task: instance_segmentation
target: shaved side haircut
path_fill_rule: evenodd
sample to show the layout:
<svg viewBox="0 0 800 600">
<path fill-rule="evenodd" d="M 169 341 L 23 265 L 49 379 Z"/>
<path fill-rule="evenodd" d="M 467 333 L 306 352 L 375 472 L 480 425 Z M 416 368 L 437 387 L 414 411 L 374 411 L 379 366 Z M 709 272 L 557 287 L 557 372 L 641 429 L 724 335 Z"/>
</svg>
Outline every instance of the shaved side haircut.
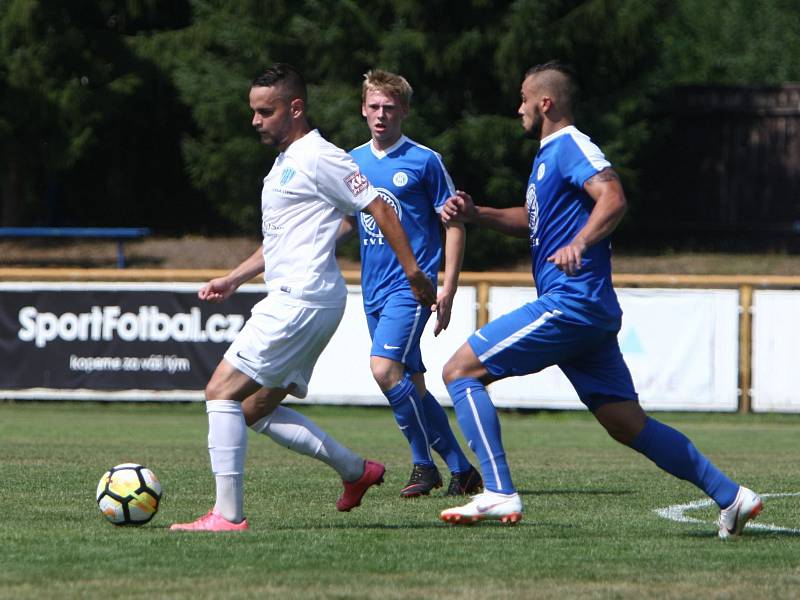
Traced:
<svg viewBox="0 0 800 600">
<path fill-rule="evenodd" d="M 275 63 L 264 71 L 253 80 L 251 87 L 279 87 L 283 90 L 284 96 L 288 101 L 298 98 L 305 102 L 307 99 L 307 93 L 306 84 L 304 78 L 294 67 L 286 63 Z"/>
<path fill-rule="evenodd" d="M 559 104 L 571 114 L 577 101 L 578 89 L 574 72 L 571 67 L 559 61 L 553 60 L 545 63 L 533 66 L 526 71 L 525 78 L 534 76 L 538 85 L 556 100 L 557 104 Z"/>
</svg>

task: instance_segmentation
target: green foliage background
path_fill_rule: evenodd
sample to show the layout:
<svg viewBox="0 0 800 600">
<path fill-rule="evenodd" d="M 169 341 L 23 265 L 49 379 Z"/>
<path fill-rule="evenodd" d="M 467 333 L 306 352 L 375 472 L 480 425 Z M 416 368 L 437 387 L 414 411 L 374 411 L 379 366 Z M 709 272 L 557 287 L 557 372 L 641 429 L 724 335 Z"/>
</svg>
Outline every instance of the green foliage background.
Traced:
<svg viewBox="0 0 800 600">
<path fill-rule="evenodd" d="M 159 233 L 258 233 L 259 185 L 274 156 L 259 146 L 250 126 L 247 92 L 252 77 L 274 61 L 291 62 L 303 71 L 310 85 L 310 116 L 330 140 L 348 149 L 368 137 L 359 110 L 361 74 L 378 66 L 403 73 L 416 89 L 407 134 L 441 153 L 459 188 L 470 190 L 479 201 L 507 207 L 521 202 L 536 143 L 523 139 L 516 114 L 520 78 L 528 66 L 557 57 L 574 65 L 582 86 L 582 108 L 577 116 L 579 125 L 593 136 L 622 175 L 632 208 L 626 227 L 634 227 L 647 173 L 640 158 L 661 138 L 658 99 L 675 86 L 694 84 L 775 84 L 800 78 L 800 4 L 791 0 L 733 0 L 724 3 L 695 0 L 517 0 L 513 1 L 375 0 L 370 2 L 307 0 L 173 0 L 73 0 L 65 4 L 40 0 L 0 0 L 0 219 L 3 225 L 149 225 Z M 472 269 L 512 262 L 526 253 L 525 244 L 484 231 L 472 233 L 466 264 Z"/>
</svg>

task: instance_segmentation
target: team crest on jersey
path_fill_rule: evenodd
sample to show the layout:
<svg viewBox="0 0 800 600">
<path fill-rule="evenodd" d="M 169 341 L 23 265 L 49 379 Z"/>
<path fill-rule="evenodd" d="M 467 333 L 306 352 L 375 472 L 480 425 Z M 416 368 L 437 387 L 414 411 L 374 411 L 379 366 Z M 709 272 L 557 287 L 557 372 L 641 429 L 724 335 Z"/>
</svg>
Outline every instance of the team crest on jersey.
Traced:
<svg viewBox="0 0 800 600">
<path fill-rule="evenodd" d="M 545 174 L 546 170 L 545 163 L 541 163 L 538 168 L 537 170 L 537 174 L 536 175 L 537 181 L 541 181 L 543 178 Z"/>
<path fill-rule="evenodd" d="M 528 188 L 526 194 L 526 203 L 529 215 L 529 229 L 530 243 L 531 247 L 537 247 L 539 244 L 539 240 L 537 236 L 538 230 L 538 202 L 536 192 L 535 184 L 531 183 Z"/>
<path fill-rule="evenodd" d="M 357 170 L 344 178 L 344 182 L 353 195 L 356 197 L 369 187 L 369 180 Z"/>
<path fill-rule="evenodd" d="M 292 179 L 296 172 L 294 168 L 289 167 L 285 167 L 281 175 L 280 182 L 280 186 L 284 186 Z"/>
<path fill-rule="evenodd" d="M 400 187 L 405 186 L 408 182 L 408 176 L 405 172 L 399 171 L 394 174 L 392 181 L 395 186 Z"/>
<path fill-rule="evenodd" d="M 374 238 L 382 243 L 383 235 L 373 217 L 368 212 L 360 211 L 360 220 L 365 232 L 370 236 L 363 240 L 364 245 L 368 244 L 370 238 Z M 384 201 L 394 209 L 397 215 L 399 220 L 402 220 L 402 211 L 400 203 L 392 193 L 383 188 L 376 188 L 376 191 Z"/>
</svg>

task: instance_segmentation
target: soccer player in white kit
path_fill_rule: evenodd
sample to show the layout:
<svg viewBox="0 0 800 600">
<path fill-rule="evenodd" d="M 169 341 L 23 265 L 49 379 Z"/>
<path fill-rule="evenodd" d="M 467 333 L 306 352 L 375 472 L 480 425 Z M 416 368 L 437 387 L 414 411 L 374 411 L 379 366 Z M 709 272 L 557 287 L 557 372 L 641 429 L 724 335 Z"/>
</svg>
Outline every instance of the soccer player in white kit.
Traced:
<svg viewBox="0 0 800 600">
<path fill-rule="evenodd" d="M 345 512 L 359 505 L 367 488 L 382 482 L 385 469 L 381 463 L 366 460 L 339 443 L 298 412 L 279 404 L 288 394 L 305 398 L 313 367 L 343 315 L 347 292 L 334 254 L 337 231 L 344 216 L 363 209 L 371 214 L 397 255 L 416 298 L 428 311 L 435 308 L 434 286 L 418 266 L 397 216 L 360 172 L 348 154 L 323 139 L 317 130 L 312 130 L 305 115 L 306 87 L 301 75 L 289 65 L 277 62 L 254 80 L 248 97 L 254 114 L 252 123 L 264 143 L 281 151 L 265 180 L 262 193 L 263 246 L 225 276 L 208 281 L 198 292 L 200 299 L 221 303 L 240 286 L 263 271 L 269 295 L 253 307 L 252 314 L 211 377 L 205 391 L 209 424 L 208 447 L 216 485 L 216 503 L 212 510 L 193 522 L 171 525 L 173 531 L 241 531 L 249 528 L 243 513 L 243 477 L 248 427 L 291 449 L 318 459 L 337 470 L 345 489 L 335 506 Z"/>
</svg>

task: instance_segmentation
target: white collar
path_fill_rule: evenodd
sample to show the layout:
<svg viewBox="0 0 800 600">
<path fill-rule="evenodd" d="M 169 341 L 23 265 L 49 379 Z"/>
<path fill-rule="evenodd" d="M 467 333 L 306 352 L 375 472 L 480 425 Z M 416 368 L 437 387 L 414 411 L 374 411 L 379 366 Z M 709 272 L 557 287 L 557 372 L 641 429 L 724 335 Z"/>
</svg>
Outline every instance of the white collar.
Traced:
<svg viewBox="0 0 800 600">
<path fill-rule="evenodd" d="M 313 138 L 318 138 L 322 136 L 316 128 L 309 131 L 301 137 L 295 140 L 282 152 L 280 154 L 285 154 L 289 152 L 292 148 L 296 146 L 300 147 L 305 141 L 309 141 Z"/>
<path fill-rule="evenodd" d="M 386 156 L 391 153 L 398 148 L 403 144 L 408 141 L 408 138 L 404 135 L 401 134 L 400 138 L 391 146 L 384 150 L 378 150 L 374 145 L 374 141 L 371 139 L 369 143 L 370 150 L 377 159 L 382 159 Z"/>
<path fill-rule="evenodd" d="M 570 125 L 562 128 L 540 140 L 540 148 L 544 146 L 544 145 L 561 136 L 573 133 L 578 131 L 574 125 Z"/>
</svg>

